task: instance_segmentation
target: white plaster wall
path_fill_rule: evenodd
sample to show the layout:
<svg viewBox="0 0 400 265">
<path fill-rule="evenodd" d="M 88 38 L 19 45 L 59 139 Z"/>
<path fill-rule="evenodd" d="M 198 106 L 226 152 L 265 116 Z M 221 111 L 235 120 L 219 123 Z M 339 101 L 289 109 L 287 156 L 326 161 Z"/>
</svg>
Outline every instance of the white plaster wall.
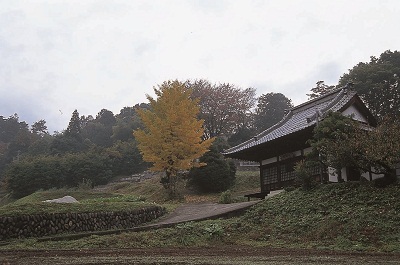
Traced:
<svg viewBox="0 0 400 265">
<path fill-rule="evenodd" d="M 352 105 L 350 106 L 341 113 L 345 116 L 349 116 L 353 115 L 353 119 L 359 121 L 366 123 L 367 123 L 367 119 L 362 115 L 354 105 Z"/>
<path fill-rule="evenodd" d="M 337 174 L 335 173 L 335 169 L 330 167 L 328 167 L 328 170 L 329 182 L 338 182 L 337 178 Z"/>
<path fill-rule="evenodd" d="M 299 156 L 301 156 L 302 153 L 301 150 L 297 150 L 299 151 L 295 151 L 294 153 L 296 157 Z"/>
<path fill-rule="evenodd" d="M 370 176 L 369 172 L 365 172 L 361 174 L 362 177 L 369 181 L 370 180 Z"/>
<path fill-rule="evenodd" d="M 311 152 L 312 152 L 312 147 L 309 147 L 304 149 L 304 153 L 305 155 Z"/>
<path fill-rule="evenodd" d="M 328 167 L 329 182 L 338 182 L 338 177 L 336 173 L 334 168 Z M 345 181 L 347 181 L 347 177 L 346 168 L 342 168 L 341 173 L 342 175 L 342 179 Z"/>
<path fill-rule="evenodd" d="M 276 162 L 277 162 L 277 157 L 272 157 L 274 158 L 269 158 L 262 161 L 261 164 L 261 165 L 265 165 L 270 164 Z"/>
</svg>

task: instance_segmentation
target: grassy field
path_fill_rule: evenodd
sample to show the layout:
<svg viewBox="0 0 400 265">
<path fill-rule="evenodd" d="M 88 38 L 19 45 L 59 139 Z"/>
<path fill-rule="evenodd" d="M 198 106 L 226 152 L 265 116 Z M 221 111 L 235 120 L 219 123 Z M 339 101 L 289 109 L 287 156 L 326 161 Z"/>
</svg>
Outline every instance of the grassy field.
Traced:
<svg viewBox="0 0 400 265">
<path fill-rule="evenodd" d="M 11 216 L 23 214 L 61 213 L 95 212 L 102 211 L 106 211 L 131 210 L 155 204 L 146 202 L 144 197 L 124 194 L 88 191 L 83 191 L 67 189 L 54 190 L 44 191 L 37 192 L 18 200 L 0 207 L 0 215 L 7 216 Z M 79 203 L 67 204 L 63 204 L 47 203 L 42 201 L 63 197 L 68 195 L 71 196 L 79 201 Z"/>
</svg>

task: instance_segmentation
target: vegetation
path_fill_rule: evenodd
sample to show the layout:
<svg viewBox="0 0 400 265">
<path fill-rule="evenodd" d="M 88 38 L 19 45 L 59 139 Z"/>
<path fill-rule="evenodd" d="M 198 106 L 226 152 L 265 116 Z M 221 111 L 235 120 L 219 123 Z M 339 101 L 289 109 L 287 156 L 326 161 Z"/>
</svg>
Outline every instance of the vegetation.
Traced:
<svg viewBox="0 0 400 265">
<path fill-rule="evenodd" d="M 148 166 L 142 159 L 132 134 L 132 130 L 141 126 L 140 120 L 137 116 L 135 107 L 124 107 L 119 114 L 114 116 L 112 112 L 104 109 L 99 112 L 95 119 L 91 116 L 79 116 L 78 110 L 74 110 L 67 129 L 63 133 L 48 134 L 45 120 L 33 123 L 31 131 L 25 122 L 20 122 L 18 116 L 14 115 L 8 118 L 0 117 L 0 177 L 3 181 L 9 193 L 18 198 L 24 196 L 41 189 L 68 187 L 75 187 L 84 180 L 90 180 L 93 185 L 105 184 L 114 176 L 131 174 L 146 170 Z M 147 108 L 146 104 L 136 105 L 136 109 Z"/>
<path fill-rule="evenodd" d="M 233 161 L 225 159 L 221 153 L 222 149 L 221 139 L 217 139 L 212 145 L 210 150 L 201 157 L 199 161 L 206 165 L 198 168 L 193 168 L 188 172 L 189 183 L 198 191 L 207 193 L 211 193 L 224 191 L 231 187 L 234 184 L 236 171 L 236 167 Z"/>
<path fill-rule="evenodd" d="M 30 195 L 8 204 L 0 207 L 0 215 L 8 215 L 31 214 L 54 213 L 72 213 L 89 212 L 112 211 L 123 211 L 137 209 L 146 206 L 155 205 L 152 203 L 146 203 L 144 197 L 111 193 L 104 193 L 85 190 L 57 189 L 50 190 L 36 192 Z M 43 201 L 63 197 L 68 195 L 73 197 L 79 201 L 79 203 L 64 204 L 54 203 L 48 203 Z"/>
<path fill-rule="evenodd" d="M 387 116 L 395 117 L 400 115 L 400 87 L 399 83 L 400 79 L 400 52 L 387 50 L 380 55 L 378 58 L 372 55 L 369 62 L 360 62 L 341 77 L 339 81 L 339 86 L 343 86 L 350 82 L 354 83 L 354 88 L 366 103 L 371 112 L 379 119 L 383 118 Z"/>
<path fill-rule="evenodd" d="M 178 81 L 168 81 L 160 85 L 158 89 L 154 89 L 157 99 L 147 96 L 151 106 L 150 110 L 138 111 L 144 125 L 144 129 L 135 130 L 134 135 L 139 144 L 139 148 L 145 161 L 152 163 L 151 170 L 165 172 L 165 176 L 162 180 L 162 183 L 166 189 L 170 191 L 172 197 L 177 196 L 177 185 L 180 176 L 179 172 L 203 165 L 205 164 L 195 161 L 206 152 L 214 139 L 202 140 L 203 130 L 203 121 L 197 119 L 199 108 L 195 101 L 190 98 L 191 94 L 191 90 L 186 88 L 184 84 Z"/>
<path fill-rule="evenodd" d="M 386 184 L 392 183 L 396 180 L 395 171 L 398 161 L 400 161 L 400 137 L 399 133 L 400 127 L 399 121 L 388 119 L 383 120 L 376 128 L 371 128 L 357 122 L 336 112 L 332 112 L 325 117 L 314 130 L 314 137 L 310 141 L 314 151 L 314 157 L 310 159 L 319 159 L 325 166 L 334 168 L 338 176 L 338 180 L 341 181 L 341 169 L 344 167 L 352 167 L 357 169 L 361 172 L 370 172 L 376 174 L 383 174 L 385 177 Z"/>
<path fill-rule="evenodd" d="M 256 129 L 259 133 L 269 128 L 280 121 L 284 116 L 287 111 L 293 107 L 291 100 L 287 98 L 287 97 L 280 93 L 275 93 L 271 92 L 271 93 L 264 94 L 259 97 L 254 117 L 254 125 Z"/>
<path fill-rule="evenodd" d="M 251 122 L 251 110 L 254 106 L 255 100 L 255 88 L 250 88 L 242 89 L 232 84 L 227 83 L 219 84 L 212 84 L 208 81 L 203 79 L 192 82 L 188 80 L 185 85 L 193 90 L 192 97 L 199 100 L 200 111 L 199 118 L 204 120 L 204 138 L 207 139 L 224 135 L 229 136 L 233 134 L 241 128 L 246 128 Z"/>
<path fill-rule="evenodd" d="M 304 191 L 300 189 L 289 192 L 283 192 L 256 205 L 243 216 L 233 218 L 184 223 L 172 228 L 142 232 L 90 237 L 72 241 L 52 242 L 42 242 L 32 239 L 16 242 L 2 248 L 67 249 L 98 248 L 125 248 L 206 247 L 228 245 L 259 247 L 263 246 L 293 248 L 307 248 L 351 251 L 386 252 L 400 252 L 399 236 L 400 231 L 398 226 L 400 215 L 399 185 L 392 185 L 382 189 L 377 188 L 367 182 L 353 182 L 349 183 L 327 184 L 318 186 L 310 191 Z"/>
<path fill-rule="evenodd" d="M 309 94 L 307 94 L 309 100 L 315 99 L 330 92 L 331 92 L 336 89 L 336 86 L 332 85 L 326 85 L 324 81 L 323 80 L 319 80 L 321 81 L 316 82 L 316 87 L 310 89 L 311 93 Z"/>
<path fill-rule="evenodd" d="M 338 176 L 338 182 L 342 181 L 341 170 L 343 167 L 352 166 L 354 165 L 355 153 L 357 151 L 352 149 L 352 144 L 354 132 L 357 125 L 350 117 L 347 117 L 338 112 L 330 112 L 314 129 L 314 135 L 310 142 L 315 154 L 319 154 L 319 158 L 325 167 L 329 167 L 333 168 Z"/>
</svg>

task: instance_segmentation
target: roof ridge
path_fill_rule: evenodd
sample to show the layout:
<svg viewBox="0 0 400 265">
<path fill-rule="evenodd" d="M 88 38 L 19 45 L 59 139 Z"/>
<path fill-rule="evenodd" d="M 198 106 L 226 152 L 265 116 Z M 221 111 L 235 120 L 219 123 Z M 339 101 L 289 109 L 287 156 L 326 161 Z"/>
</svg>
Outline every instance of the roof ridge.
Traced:
<svg viewBox="0 0 400 265">
<path fill-rule="evenodd" d="M 315 123 L 315 119 L 321 113 L 323 119 L 326 115 L 326 112 L 333 108 L 338 104 L 345 98 L 347 99 L 353 97 L 357 94 L 355 91 L 348 92 L 348 88 L 351 88 L 347 85 L 343 87 L 338 88 L 315 99 L 306 102 L 290 109 L 288 113 L 277 123 L 259 133 L 255 136 L 240 144 L 224 150 L 223 154 L 228 154 L 232 153 L 255 146 L 261 144 L 265 141 L 270 141 L 266 137 L 267 137 L 276 130 L 280 130 L 279 128 L 286 125 L 285 124 L 293 118 L 298 120 L 299 114 L 302 116 L 308 111 L 309 112 L 314 109 L 317 113 L 308 117 L 304 117 L 308 124 L 298 125 L 295 126 L 300 126 L 295 130 L 303 129 L 310 126 Z M 275 138 L 280 136 L 270 136 Z M 292 128 L 290 133 L 294 133 L 293 132 Z M 297 120 L 296 123 L 300 124 Z M 283 132 L 285 134 L 289 132 Z M 304 112 L 304 114 L 300 113 Z"/>
</svg>

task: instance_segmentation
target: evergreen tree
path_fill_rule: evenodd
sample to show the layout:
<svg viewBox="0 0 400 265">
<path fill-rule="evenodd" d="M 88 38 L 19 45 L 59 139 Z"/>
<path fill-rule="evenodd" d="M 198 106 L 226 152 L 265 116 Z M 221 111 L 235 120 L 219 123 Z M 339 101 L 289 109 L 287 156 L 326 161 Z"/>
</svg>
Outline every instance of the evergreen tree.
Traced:
<svg viewBox="0 0 400 265">
<path fill-rule="evenodd" d="M 68 126 L 66 132 L 67 135 L 76 137 L 80 136 L 81 132 L 81 120 L 79 114 L 77 110 L 74 110 Z"/>
</svg>

